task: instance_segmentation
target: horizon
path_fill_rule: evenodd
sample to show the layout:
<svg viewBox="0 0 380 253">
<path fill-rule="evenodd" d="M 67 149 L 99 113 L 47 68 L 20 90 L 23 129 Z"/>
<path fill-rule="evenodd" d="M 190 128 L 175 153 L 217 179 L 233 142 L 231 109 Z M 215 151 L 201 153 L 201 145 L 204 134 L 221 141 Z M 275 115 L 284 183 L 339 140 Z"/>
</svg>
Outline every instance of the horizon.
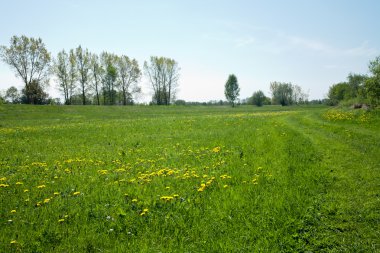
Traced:
<svg viewBox="0 0 380 253">
<path fill-rule="evenodd" d="M 137 60 L 141 69 L 144 62 L 151 56 L 164 56 L 176 60 L 181 68 L 177 98 L 187 101 L 202 102 L 224 100 L 224 86 L 229 74 L 236 74 L 241 91 L 239 98 L 244 99 L 252 95 L 255 91 L 261 90 L 269 97 L 269 84 L 274 81 L 287 82 L 301 86 L 309 95 L 309 100 L 325 98 L 329 87 L 334 84 L 345 80 L 349 73 L 368 74 L 368 62 L 380 54 L 380 35 L 376 32 L 377 14 L 380 10 L 380 2 L 368 0 L 364 1 L 289 1 L 285 2 L 271 1 L 262 2 L 256 1 L 196 1 L 181 3 L 167 0 L 159 2 L 147 1 L 136 3 L 129 1 L 116 1 L 111 3 L 102 1 L 79 1 L 51 2 L 44 0 L 29 2 L 18 0 L 3 4 L 4 13 L 0 18 L 1 35 L 0 45 L 9 46 L 9 40 L 14 35 L 41 38 L 54 58 L 63 48 L 67 51 L 80 45 L 91 52 L 99 54 L 103 51 L 126 55 Z M 23 88 L 23 82 L 2 60 L 0 66 L 0 90 L 4 90 L 12 86 Z M 147 102 L 151 99 L 149 87 L 143 77 L 139 83 L 143 90 L 143 98 L 136 102 Z M 51 76 L 49 95 L 56 98 L 59 93 Z"/>
</svg>

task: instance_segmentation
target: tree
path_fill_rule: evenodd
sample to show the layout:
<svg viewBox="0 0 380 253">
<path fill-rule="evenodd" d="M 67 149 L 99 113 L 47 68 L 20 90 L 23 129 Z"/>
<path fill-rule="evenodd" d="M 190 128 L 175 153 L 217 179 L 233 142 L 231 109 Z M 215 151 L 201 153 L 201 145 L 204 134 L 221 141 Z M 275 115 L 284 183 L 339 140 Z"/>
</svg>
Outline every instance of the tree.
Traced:
<svg viewBox="0 0 380 253">
<path fill-rule="evenodd" d="M 11 101 L 9 102 L 16 104 L 14 103 L 19 103 L 20 101 L 20 96 L 19 92 L 17 88 L 13 86 L 11 86 L 11 87 L 7 89 L 5 94 L 5 98 L 7 98 Z"/>
<path fill-rule="evenodd" d="M 169 105 L 174 100 L 176 92 L 178 86 L 179 74 L 180 67 L 179 69 L 178 64 L 174 59 L 152 56 L 149 63 L 145 61 L 144 64 L 144 70 L 147 77 L 152 87 L 154 93 L 152 99 L 152 103 L 159 105 Z"/>
<path fill-rule="evenodd" d="M 22 90 L 23 95 L 21 99 L 23 103 L 38 104 L 45 104 L 48 98 L 48 94 L 45 92 L 40 84 L 37 80 L 32 80 L 32 82 Z"/>
<path fill-rule="evenodd" d="M 240 90 L 236 76 L 234 74 L 230 74 L 232 75 L 229 75 L 228 79 L 225 85 L 225 96 L 229 103 L 232 104 L 233 108 L 235 105 L 235 103 L 238 98 Z"/>
<path fill-rule="evenodd" d="M 337 105 L 339 102 L 344 100 L 348 98 L 347 96 L 350 94 L 350 87 L 348 83 L 346 82 L 341 82 L 331 86 L 329 89 L 328 96 L 327 94 L 329 101 L 330 105 Z"/>
<path fill-rule="evenodd" d="M 58 53 L 57 58 L 54 62 L 53 67 L 53 71 L 57 77 L 58 81 L 59 88 L 63 94 L 65 100 L 65 104 L 70 104 L 69 95 L 69 56 L 64 49 Z"/>
<path fill-rule="evenodd" d="M 120 89 L 122 94 L 123 100 L 123 105 L 127 105 L 128 101 L 128 97 L 131 97 L 133 93 L 140 92 L 141 88 L 137 86 L 137 82 L 138 82 L 141 76 L 141 72 L 139 68 L 138 63 L 135 59 L 130 60 L 128 56 L 122 55 L 122 56 L 117 58 L 117 69 L 119 74 L 118 77 L 120 85 Z"/>
<path fill-rule="evenodd" d="M 372 75 L 372 76 L 367 79 L 364 86 L 365 92 L 372 106 L 376 106 L 380 104 L 380 56 L 377 56 L 374 61 L 370 61 L 369 65 L 369 69 Z"/>
<path fill-rule="evenodd" d="M 260 90 L 255 92 L 254 92 L 252 96 L 252 103 L 257 106 L 259 106 L 259 107 L 263 105 L 266 99 L 266 97 L 262 91 Z"/>
<path fill-rule="evenodd" d="M 303 104 L 307 103 L 309 95 L 305 92 L 304 92 L 300 86 L 296 85 L 292 85 L 292 90 L 293 96 L 292 101 L 296 104 Z"/>
<path fill-rule="evenodd" d="M 75 54 L 76 56 L 76 60 L 79 80 L 80 86 L 81 84 L 82 102 L 84 106 L 86 103 L 86 94 L 88 90 L 88 84 L 90 76 L 89 72 L 91 67 L 90 64 L 90 54 L 88 50 L 86 49 L 84 50 L 80 45 L 76 50 Z"/>
<path fill-rule="evenodd" d="M 102 89 L 103 95 L 103 99 L 104 99 L 103 103 L 111 105 L 115 104 L 116 91 L 115 88 L 116 84 L 116 80 L 118 76 L 118 74 L 116 66 L 117 57 L 116 55 L 105 52 L 104 51 L 101 55 L 101 59 L 103 67 L 105 71 L 102 81 L 103 85 Z"/>
<path fill-rule="evenodd" d="M 95 91 L 97 105 L 100 105 L 99 88 L 100 84 L 104 74 L 104 70 L 100 62 L 99 58 L 96 54 L 92 54 L 91 57 L 91 71 L 93 83 Z"/>
<path fill-rule="evenodd" d="M 25 86 L 24 90 L 32 91 L 34 87 L 29 87 L 33 81 L 39 84 L 40 88 L 43 89 L 42 84 L 46 81 L 47 83 L 49 74 L 51 57 L 44 44 L 41 39 L 29 38 L 24 35 L 20 37 L 14 36 L 10 39 L 10 47 L 0 46 L 0 56 L 3 61 L 11 66 L 15 71 L 17 76 L 23 80 Z M 28 93 L 31 97 L 26 98 L 26 103 L 32 103 L 32 98 L 35 94 Z"/>
<path fill-rule="evenodd" d="M 271 84 L 270 82 L 270 88 L 272 95 L 272 100 L 273 104 L 281 104 L 282 106 L 291 105 L 293 102 L 293 87 L 291 83 L 276 82 L 272 82 Z"/>
</svg>

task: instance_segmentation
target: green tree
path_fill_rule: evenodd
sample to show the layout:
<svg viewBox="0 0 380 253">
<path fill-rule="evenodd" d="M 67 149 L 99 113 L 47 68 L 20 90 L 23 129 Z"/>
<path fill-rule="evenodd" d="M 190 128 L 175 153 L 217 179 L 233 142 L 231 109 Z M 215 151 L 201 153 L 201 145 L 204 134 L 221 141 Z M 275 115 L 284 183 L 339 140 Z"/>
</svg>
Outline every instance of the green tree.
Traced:
<svg viewBox="0 0 380 253">
<path fill-rule="evenodd" d="M 5 94 L 5 98 L 7 98 L 11 101 L 9 102 L 16 104 L 14 103 L 19 103 L 20 101 L 20 94 L 17 88 L 13 86 L 11 86 L 11 87 L 7 89 Z"/>
<path fill-rule="evenodd" d="M 276 82 L 272 82 L 271 84 L 270 82 L 270 89 L 272 94 L 272 98 L 273 104 L 280 104 L 283 106 L 289 105 L 293 104 L 293 87 L 291 83 Z"/>
<path fill-rule="evenodd" d="M 93 82 L 93 87 L 95 91 L 96 101 L 97 105 L 100 105 L 100 84 L 103 77 L 105 71 L 101 64 L 100 60 L 98 55 L 94 54 L 92 54 L 91 57 L 91 62 L 90 62 L 92 78 Z"/>
<path fill-rule="evenodd" d="M 103 85 L 102 89 L 103 97 L 103 103 L 106 104 L 111 105 L 115 104 L 116 92 L 115 88 L 118 75 L 118 72 L 116 67 L 117 57 L 115 54 L 108 53 L 104 51 L 101 55 L 101 59 L 103 67 L 105 71 L 102 81 Z"/>
<path fill-rule="evenodd" d="M 231 105 L 232 103 L 232 107 L 234 107 L 239 95 L 240 91 L 240 89 L 238 83 L 237 78 L 234 74 L 230 74 L 232 75 L 229 75 L 228 79 L 225 85 L 225 96 L 227 100 Z"/>
<path fill-rule="evenodd" d="M 368 78 L 365 82 L 364 89 L 367 96 L 372 106 L 376 106 L 380 104 L 380 56 L 378 56 L 372 61 L 370 61 L 369 65 L 369 69 L 372 75 L 372 76 Z"/>
<path fill-rule="evenodd" d="M 262 91 L 260 90 L 255 92 L 254 92 L 252 96 L 252 99 L 251 100 L 254 105 L 261 107 L 264 103 L 266 99 L 266 97 Z"/>
<path fill-rule="evenodd" d="M 134 59 L 130 60 L 128 56 L 123 55 L 117 58 L 117 64 L 116 64 L 119 75 L 118 75 L 120 90 L 122 94 L 123 101 L 123 105 L 127 105 L 128 101 L 130 103 L 133 101 L 129 101 L 133 93 L 141 92 L 141 88 L 137 86 L 137 84 L 141 76 L 141 72 L 137 61 Z"/>
<path fill-rule="evenodd" d="M 0 47 L 0 58 L 14 69 L 16 73 L 16 75 L 22 79 L 25 85 L 24 90 L 30 91 L 34 90 L 33 87 L 27 87 L 32 85 L 33 80 L 38 83 L 40 88 L 43 89 L 43 83 L 48 82 L 51 57 L 44 44 L 41 39 L 30 38 L 23 35 L 22 37 L 14 36 L 11 38 L 9 47 L 3 46 Z M 32 98 L 34 94 L 28 93 L 31 97 L 25 99 L 27 103 L 33 103 Z"/>
<path fill-rule="evenodd" d="M 45 92 L 44 91 L 42 87 L 37 80 L 32 80 L 32 82 L 22 90 L 22 93 L 23 95 L 21 99 L 23 103 L 38 104 L 44 104 L 46 103 L 48 98 L 48 94 Z"/>
<path fill-rule="evenodd" d="M 82 98 L 82 104 L 85 105 L 86 103 L 86 94 L 88 91 L 89 87 L 88 87 L 90 76 L 90 71 L 91 67 L 90 63 L 91 59 L 89 51 L 86 49 L 82 49 L 81 45 L 76 50 L 75 52 L 76 64 L 78 72 L 78 77 L 80 85 Z"/>
<path fill-rule="evenodd" d="M 149 63 L 145 61 L 144 64 L 144 70 L 147 77 L 152 87 L 153 91 L 152 103 L 159 105 L 167 105 L 171 104 L 174 99 L 176 94 L 176 90 L 178 86 L 179 74 L 180 69 L 177 62 L 173 59 L 168 58 L 164 57 L 160 57 L 152 56 Z"/>
</svg>

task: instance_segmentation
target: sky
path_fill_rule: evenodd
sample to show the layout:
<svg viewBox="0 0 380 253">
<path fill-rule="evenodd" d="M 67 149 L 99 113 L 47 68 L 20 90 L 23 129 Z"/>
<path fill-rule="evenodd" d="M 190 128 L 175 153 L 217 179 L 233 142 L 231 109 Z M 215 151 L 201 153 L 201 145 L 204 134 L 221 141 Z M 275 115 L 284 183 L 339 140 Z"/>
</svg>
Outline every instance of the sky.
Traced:
<svg viewBox="0 0 380 253">
<path fill-rule="evenodd" d="M 367 74 L 369 61 L 380 55 L 380 39 L 379 26 L 380 0 L 268 0 L 264 1 L 246 0 L 175 0 L 126 1 L 108 0 L 15 0 L 9 1 L 1 0 L 0 29 L 0 45 L 9 46 L 10 38 L 14 35 L 41 38 L 54 58 L 61 49 L 69 50 L 79 45 L 99 54 L 104 51 L 126 55 L 137 60 L 142 68 L 143 63 L 152 56 L 162 56 L 174 59 L 178 62 L 180 69 L 179 87 L 176 98 L 188 101 L 204 101 L 224 99 L 224 85 L 230 74 L 236 74 L 239 83 L 241 100 L 250 96 L 254 91 L 261 90 L 270 97 L 269 84 L 274 81 L 287 82 L 301 86 L 309 95 L 309 99 L 324 99 L 331 84 L 345 81 L 349 73 Z M 11 86 L 22 88 L 23 84 L 10 67 L 0 61 L 0 90 L 4 90 Z M 140 102 L 149 101 L 152 93 L 146 79 L 142 78 L 140 84 L 143 89 L 143 95 L 139 98 Z M 52 76 L 49 91 L 52 97 L 60 97 Z"/>
</svg>

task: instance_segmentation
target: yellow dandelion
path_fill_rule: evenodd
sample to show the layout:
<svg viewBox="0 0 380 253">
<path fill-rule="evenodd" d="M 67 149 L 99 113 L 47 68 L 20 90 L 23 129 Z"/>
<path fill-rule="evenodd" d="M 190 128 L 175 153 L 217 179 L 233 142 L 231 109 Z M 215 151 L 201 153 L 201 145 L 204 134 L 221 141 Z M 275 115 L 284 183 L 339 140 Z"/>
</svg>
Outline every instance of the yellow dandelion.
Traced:
<svg viewBox="0 0 380 253">
<path fill-rule="evenodd" d="M 11 240 L 10 244 L 16 244 L 18 242 L 15 240 Z"/>
<path fill-rule="evenodd" d="M 132 202 L 137 202 L 139 200 L 135 199 L 132 199 Z"/>
<path fill-rule="evenodd" d="M 80 194 L 80 192 L 78 191 L 76 192 L 75 193 L 74 191 L 73 196 L 76 196 Z"/>
<path fill-rule="evenodd" d="M 228 186 L 229 185 L 224 185 L 223 188 L 227 188 Z"/>
<path fill-rule="evenodd" d="M 28 189 L 24 189 L 24 193 L 29 192 L 29 190 Z"/>
<path fill-rule="evenodd" d="M 6 181 L 8 179 L 6 177 L 2 177 L 1 179 L 0 177 L 0 181 Z"/>
<path fill-rule="evenodd" d="M 51 199 L 48 198 L 44 199 L 43 203 L 45 203 L 45 204 L 50 202 L 50 200 Z"/>
<path fill-rule="evenodd" d="M 7 184 L 0 184 L 0 188 L 5 188 L 10 186 Z"/>
<path fill-rule="evenodd" d="M 41 205 L 41 202 L 37 202 L 36 205 L 38 207 L 42 206 Z"/>
<path fill-rule="evenodd" d="M 54 192 L 53 194 L 56 196 L 60 194 L 59 192 Z"/>
<path fill-rule="evenodd" d="M 24 183 L 22 182 L 16 182 L 16 185 L 22 185 Z"/>
<path fill-rule="evenodd" d="M 65 221 L 65 219 L 59 219 L 58 222 L 61 223 Z"/>
<path fill-rule="evenodd" d="M 36 187 L 39 189 L 46 188 L 46 185 L 40 185 Z"/>
<path fill-rule="evenodd" d="M 16 213 L 16 210 L 11 210 L 11 213 Z"/>
<path fill-rule="evenodd" d="M 221 152 L 220 151 L 221 148 L 220 147 L 216 147 L 211 150 L 215 153 Z"/>
</svg>

